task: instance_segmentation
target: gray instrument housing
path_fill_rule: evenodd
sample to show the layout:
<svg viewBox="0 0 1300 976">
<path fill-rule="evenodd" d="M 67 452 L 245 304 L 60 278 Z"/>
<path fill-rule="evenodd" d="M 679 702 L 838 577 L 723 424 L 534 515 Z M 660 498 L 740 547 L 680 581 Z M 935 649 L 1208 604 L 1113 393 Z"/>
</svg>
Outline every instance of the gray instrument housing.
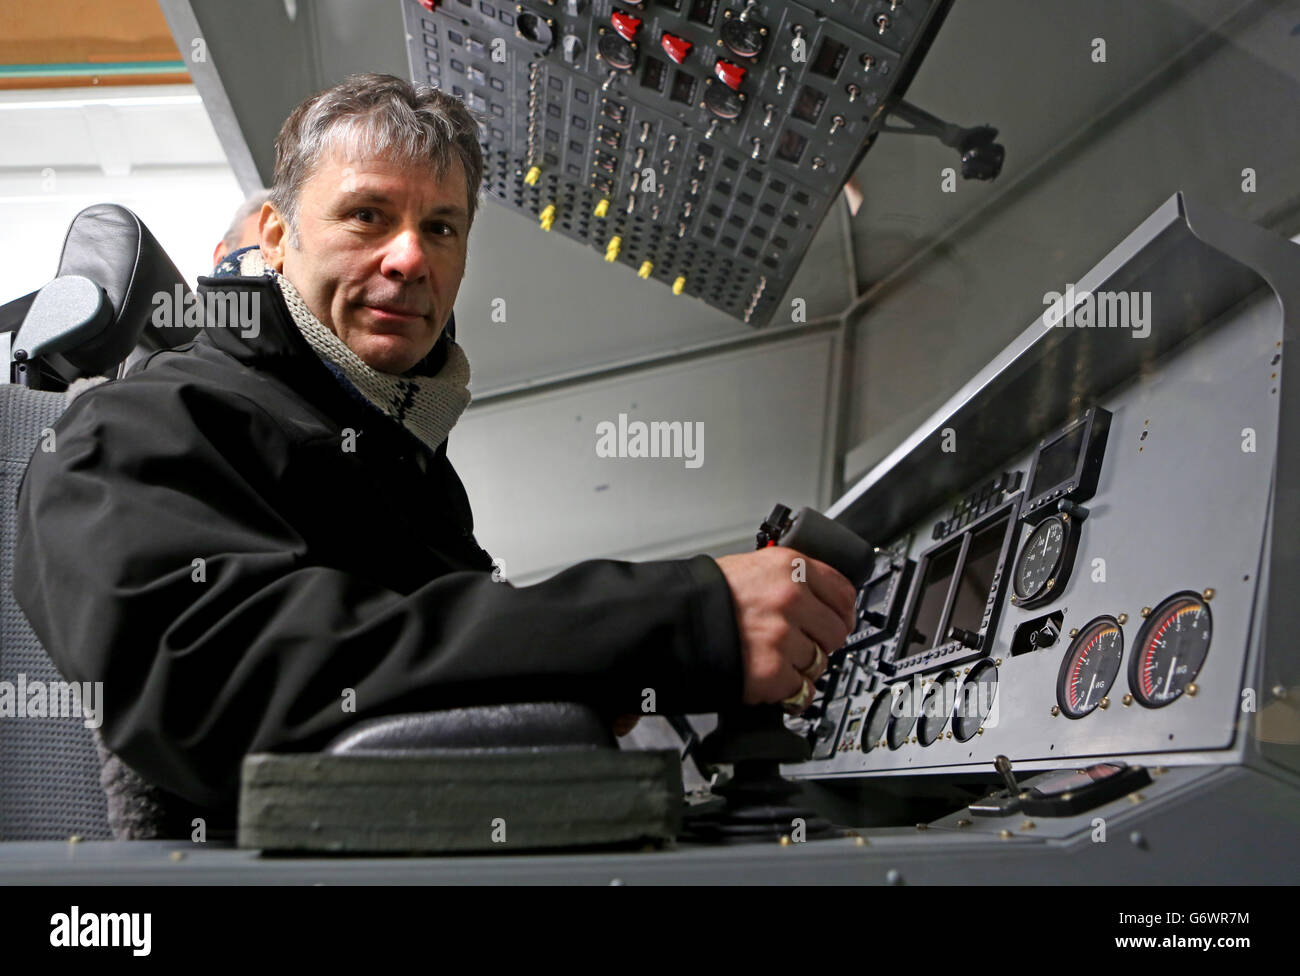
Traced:
<svg viewBox="0 0 1300 976">
<path fill-rule="evenodd" d="M 1300 247 L 1175 195 L 1077 283 L 1075 292 L 1150 292 L 1150 332 L 1142 339 L 1130 327 L 1048 327 L 1048 311 L 827 512 L 885 549 L 916 559 L 935 543 L 930 532 L 958 496 L 1002 471 L 1028 472 L 1038 441 L 1097 403 L 1113 415 L 1096 494 L 1087 502 L 1075 569 L 1057 600 L 1027 611 L 1010 604 L 1004 584 L 1001 613 L 984 655 L 999 668 L 994 710 L 980 732 L 964 743 L 946 734 L 927 747 L 912 738 L 899 748 L 860 748 L 866 713 L 875 695 L 896 682 L 878 666 L 889 659 L 897 637 L 851 655 L 857 666 L 830 756 L 784 769 L 792 777 L 832 780 L 988 771 L 997 755 L 1007 755 L 1018 772 L 1077 766 L 1104 759 L 1165 766 L 1275 762 L 1294 772 L 1300 751 L 1284 730 L 1296 690 L 1298 667 L 1296 581 L 1297 391 L 1282 370 L 1283 345 L 1300 307 Z M 1175 593 L 1209 591 L 1214 634 L 1195 691 L 1161 708 L 1124 703 L 1129 663 L 1144 613 Z M 1104 614 L 1123 619 L 1124 656 L 1106 706 L 1077 720 L 1055 713 L 1057 677 L 1073 630 Z M 1055 611 L 1063 613 L 1062 635 L 1052 646 L 1012 656 L 1010 644 L 1017 625 Z M 1008 576 L 1030 526 L 1021 524 L 1003 575 Z M 847 732 L 854 718 L 864 719 L 854 736 Z"/>
</svg>

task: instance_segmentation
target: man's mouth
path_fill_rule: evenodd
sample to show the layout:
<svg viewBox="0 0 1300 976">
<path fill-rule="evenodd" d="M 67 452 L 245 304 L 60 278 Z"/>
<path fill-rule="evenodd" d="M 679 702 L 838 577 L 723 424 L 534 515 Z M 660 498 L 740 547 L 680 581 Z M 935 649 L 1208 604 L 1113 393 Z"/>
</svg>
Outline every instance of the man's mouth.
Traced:
<svg viewBox="0 0 1300 976">
<path fill-rule="evenodd" d="M 397 305 L 374 305 L 368 304 L 363 306 L 375 315 L 381 322 L 400 323 L 408 323 L 425 319 L 425 314 L 417 310 Z"/>
</svg>

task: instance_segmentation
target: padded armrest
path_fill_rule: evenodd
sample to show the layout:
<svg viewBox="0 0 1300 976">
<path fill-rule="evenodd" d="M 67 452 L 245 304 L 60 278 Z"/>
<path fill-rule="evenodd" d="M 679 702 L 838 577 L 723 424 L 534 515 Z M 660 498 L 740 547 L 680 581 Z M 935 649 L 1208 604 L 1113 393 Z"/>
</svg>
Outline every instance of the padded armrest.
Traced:
<svg viewBox="0 0 1300 976">
<path fill-rule="evenodd" d="M 404 753 L 446 750 L 504 751 L 537 748 L 565 748 L 588 749 L 617 748 L 613 733 L 588 706 L 575 703 L 521 703 L 504 705 L 479 706 L 371 719 L 363 722 L 333 740 L 323 751 L 333 755 L 390 755 Z"/>
</svg>

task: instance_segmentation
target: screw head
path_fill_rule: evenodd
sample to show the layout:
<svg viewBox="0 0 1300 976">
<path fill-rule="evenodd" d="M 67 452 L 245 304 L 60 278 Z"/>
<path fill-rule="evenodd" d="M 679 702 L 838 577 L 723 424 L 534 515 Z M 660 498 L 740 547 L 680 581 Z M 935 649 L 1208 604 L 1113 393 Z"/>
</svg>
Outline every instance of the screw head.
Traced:
<svg viewBox="0 0 1300 976">
<path fill-rule="evenodd" d="M 1133 699 L 1131 693 L 1125 693 L 1122 698 L 1122 704 L 1126 707 L 1131 706 Z"/>
<path fill-rule="evenodd" d="M 1199 689 L 1197 684 L 1193 682 L 1188 685 L 1186 690 L 1186 694 L 1190 697 L 1195 697 Z"/>
<path fill-rule="evenodd" d="M 1116 618 L 1118 623 L 1123 624 L 1127 623 L 1128 619 L 1127 613 L 1121 612 Z"/>
<path fill-rule="evenodd" d="M 1050 709 L 1050 713 L 1053 717 L 1057 717 L 1060 713 L 1060 709 L 1058 705 L 1053 705 Z"/>
<path fill-rule="evenodd" d="M 1148 617 L 1152 611 L 1152 608 L 1148 606 L 1144 606 L 1140 611 L 1140 615 L 1144 618 Z"/>
<path fill-rule="evenodd" d="M 1109 698 L 1104 696 L 1099 703 L 1099 707 L 1103 709 L 1107 709 L 1110 703 Z"/>
</svg>

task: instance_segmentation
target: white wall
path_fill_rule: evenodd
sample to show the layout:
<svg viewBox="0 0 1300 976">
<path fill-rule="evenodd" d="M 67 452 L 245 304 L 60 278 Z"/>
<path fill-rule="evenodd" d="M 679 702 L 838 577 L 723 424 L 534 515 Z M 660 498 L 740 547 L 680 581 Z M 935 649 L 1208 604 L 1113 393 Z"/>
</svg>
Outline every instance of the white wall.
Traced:
<svg viewBox="0 0 1300 976">
<path fill-rule="evenodd" d="M 95 203 L 116 202 L 136 212 L 191 282 L 211 269 L 210 256 L 242 197 L 198 95 L 191 86 L 161 86 L 0 92 L 0 304 L 43 286 L 54 274 L 66 228 L 78 211 Z"/>
</svg>

